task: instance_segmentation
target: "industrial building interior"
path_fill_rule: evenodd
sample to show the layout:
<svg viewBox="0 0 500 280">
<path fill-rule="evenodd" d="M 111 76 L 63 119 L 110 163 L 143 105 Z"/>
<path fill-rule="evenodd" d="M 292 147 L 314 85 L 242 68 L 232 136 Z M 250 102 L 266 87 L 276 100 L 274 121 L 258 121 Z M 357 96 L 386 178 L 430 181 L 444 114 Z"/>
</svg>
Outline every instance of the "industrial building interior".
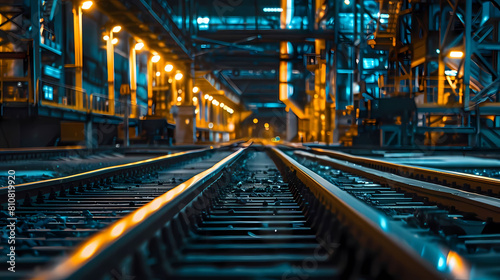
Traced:
<svg viewBox="0 0 500 280">
<path fill-rule="evenodd" d="M 5 268 L 0 273 L 0 279 L 448 279 L 500 279 L 500 0 L 31 0 L 0 0 L 0 170 L 1 260 Z"/>
<path fill-rule="evenodd" d="M 172 144 L 228 141 L 247 137 L 278 138 L 288 141 L 390 147 L 458 146 L 468 148 L 498 148 L 500 141 L 498 103 L 499 39 L 496 21 L 499 5 L 494 1 L 464 3 L 458 2 L 352 1 L 222 1 L 152 1 L 143 5 L 130 1 L 95 1 L 92 5 L 71 1 L 2 1 L 1 36 L 1 147 L 6 148 L 79 145 L 93 147 L 121 144 Z"/>
</svg>

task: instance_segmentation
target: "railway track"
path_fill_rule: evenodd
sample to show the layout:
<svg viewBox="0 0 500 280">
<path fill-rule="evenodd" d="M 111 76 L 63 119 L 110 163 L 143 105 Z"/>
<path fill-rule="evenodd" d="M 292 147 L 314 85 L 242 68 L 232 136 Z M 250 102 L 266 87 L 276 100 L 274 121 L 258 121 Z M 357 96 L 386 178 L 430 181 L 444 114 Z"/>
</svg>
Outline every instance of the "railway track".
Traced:
<svg viewBox="0 0 500 280">
<path fill-rule="evenodd" d="M 359 165 L 301 151 L 294 151 L 293 156 L 303 164 L 321 176 L 341 189 L 383 213 L 391 220 L 401 222 L 408 226 L 414 234 L 425 238 L 429 236 L 437 239 L 469 262 L 469 266 L 477 268 L 494 278 L 500 277 L 500 268 L 497 262 L 491 260 L 500 258 L 500 200 L 495 198 L 457 190 L 430 183 L 405 178 L 388 173 L 359 166 Z"/>
<path fill-rule="evenodd" d="M 409 165 L 400 164 L 364 157 L 350 155 L 346 153 L 318 148 L 307 149 L 301 148 L 299 149 L 316 154 L 323 155 L 336 159 L 346 161 L 377 170 L 387 172 L 405 177 L 429 182 L 439 184 L 453 188 L 500 198 L 500 179 L 491 178 L 458 172 L 438 170 Z M 290 146 L 295 149 L 299 147 L 294 146 Z"/>
<path fill-rule="evenodd" d="M 78 189 L 79 182 L 72 182 L 74 191 L 54 200 L 50 192 L 41 195 L 47 198 L 38 207 L 52 219 L 42 220 L 48 229 L 33 234 L 43 241 L 53 238 L 54 243 L 30 244 L 22 253 L 31 258 L 42 251 L 45 262 L 51 258 L 53 265 L 39 271 L 27 270 L 18 278 L 51 279 L 266 279 L 481 279 L 498 277 L 500 272 L 493 258 L 498 259 L 498 233 L 493 222 L 454 209 L 450 212 L 422 197 L 409 195 L 368 178 L 330 167 L 323 161 L 320 165 L 312 155 L 287 153 L 274 148 L 243 145 L 237 151 L 215 153 L 202 163 L 193 161 L 180 168 L 161 171 L 157 168 L 146 168 L 141 175 L 131 174 L 134 169 L 120 169 L 112 181 L 100 180 L 96 188 Z M 27 216 L 36 214 L 36 208 L 25 209 Z M 83 230 L 76 236 L 63 236 Z M 72 217 L 71 210 L 79 214 Z M 64 221 L 66 228 L 59 228 Z"/>
<path fill-rule="evenodd" d="M 25 198 L 19 200 L 15 211 L 16 219 L 16 274 L 9 274 L 4 268 L 0 273 L 0 278 L 8 277 L 24 278 L 45 265 L 50 261 L 68 253 L 78 244 L 109 225 L 141 207 L 155 198 L 202 171 L 210 167 L 230 153 L 225 147 L 222 152 L 211 149 L 206 149 L 169 155 L 139 162 L 115 166 L 55 179 L 17 185 L 15 194 Z M 0 226 L 5 229 L 9 223 L 7 207 L 3 206 Z M 9 252 L 7 229 L 3 232 L 1 248 L 2 252 Z M 6 200 L 8 188 L 1 188 L 2 201 Z M 2 267 L 7 263 L 2 257 Z M 133 176 L 123 176 L 126 174 L 133 174 Z"/>
</svg>

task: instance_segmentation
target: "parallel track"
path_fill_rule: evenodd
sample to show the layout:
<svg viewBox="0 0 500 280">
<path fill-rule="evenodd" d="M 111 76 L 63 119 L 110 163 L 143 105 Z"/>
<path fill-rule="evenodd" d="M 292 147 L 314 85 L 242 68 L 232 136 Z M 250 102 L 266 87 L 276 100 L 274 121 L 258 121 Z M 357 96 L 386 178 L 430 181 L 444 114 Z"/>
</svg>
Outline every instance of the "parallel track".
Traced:
<svg viewBox="0 0 500 280">
<path fill-rule="evenodd" d="M 317 148 L 310 149 L 302 149 L 316 154 L 328 156 L 335 159 L 347 161 L 352 163 L 382 171 L 389 172 L 393 174 L 443 185 L 466 191 L 474 192 L 490 196 L 500 197 L 500 180 L 481 176 L 450 171 L 441 171 L 415 166 L 393 163 L 386 161 L 351 155 L 341 152 Z"/>
<path fill-rule="evenodd" d="M 27 271 L 17 277 L 37 276 L 34 279 L 166 279 L 445 279 L 480 279 L 500 276 L 500 271 L 490 257 L 497 258 L 498 238 L 496 223 L 484 220 L 482 214 L 476 217 L 457 208 L 449 211 L 421 196 L 413 196 L 372 179 L 338 169 L 326 168 L 326 161 L 318 164 L 312 155 L 302 164 L 297 161 L 306 154 L 297 153 L 291 157 L 277 149 L 264 149 L 245 146 L 230 155 L 219 153 L 198 168 L 175 169 L 162 173 L 155 169 L 148 169 L 138 176 L 128 170 L 110 181 L 106 180 L 82 189 L 75 187 L 66 196 L 53 198 L 51 193 L 43 195 L 39 210 L 50 215 L 42 223 L 46 230 L 28 230 L 30 235 L 39 237 L 34 242 L 45 242 L 42 247 L 27 243 L 29 248 L 19 250 L 26 255 L 42 252 L 44 260 L 65 251 L 68 256 L 56 259 L 54 266 L 38 273 Z M 35 208 L 25 208 L 18 213 L 29 215 L 37 214 Z M 169 180 L 184 172 L 183 182 Z M 489 207 L 496 207 L 492 199 Z M 61 230 L 62 221 L 66 228 Z"/>
<path fill-rule="evenodd" d="M 24 199 L 20 199 L 15 211 L 17 220 L 16 239 L 16 274 L 9 274 L 4 268 L 0 273 L 0 279 L 4 276 L 15 276 L 20 279 L 29 274 L 34 270 L 38 270 L 54 259 L 65 255 L 73 250 L 77 245 L 111 224 L 143 206 L 155 198 L 202 171 L 212 166 L 231 152 L 225 151 L 212 152 L 206 149 L 198 152 L 174 154 L 165 158 L 171 161 L 158 159 L 158 165 L 153 169 L 147 169 L 138 172 L 132 177 L 120 176 L 115 172 L 128 166 L 140 167 L 149 160 L 70 176 L 65 179 L 57 179 L 18 185 L 15 193 L 38 193 L 36 198 L 26 194 Z M 45 194 L 49 186 L 62 181 L 69 181 L 73 178 L 77 179 L 71 181 L 74 185 L 69 184 L 58 191 L 54 187 L 50 187 L 50 192 Z M 6 219 L 2 219 L 0 225 L 3 228 L 10 222 Z M 2 211 L 3 218 L 8 217 L 8 211 Z M 2 245 L 7 245 L 7 239 L 2 238 Z M 2 251 L 7 251 L 8 246 L 3 246 Z M 3 267 L 7 263 L 1 258 Z M 25 186 L 30 190 L 22 190 Z"/>
</svg>

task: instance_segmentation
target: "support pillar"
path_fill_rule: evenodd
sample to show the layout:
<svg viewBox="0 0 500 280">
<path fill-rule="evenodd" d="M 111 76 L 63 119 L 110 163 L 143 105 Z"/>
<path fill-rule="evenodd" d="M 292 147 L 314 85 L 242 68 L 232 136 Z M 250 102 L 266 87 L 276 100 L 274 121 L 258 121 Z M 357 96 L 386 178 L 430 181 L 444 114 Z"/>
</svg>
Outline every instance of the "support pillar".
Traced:
<svg viewBox="0 0 500 280">
<path fill-rule="evenodd" d="M 76 94 L 75 98 L 76 100 L 75 104 L 77 109 L 83 109 L 83 90 L 82 92 L 83 84 L 83 77 L 82 73 L 83 63 L 83 56 L 82 33 L 82 10 L 81 6 L 79 2 L 73 2 L 73 15 L 74 33 L 75 63 L 74 67 L 75 71 L 75 88 L 77 88 Z"/>
<path fill-rule="evenodd" d="M 178 112 L 176 118 L 175 136 L 176 144 L 194 144 L 196 141 L 196 125 L 195 106 L 189 105 L 182 105 L 178 107 Z"/>
<path fill-rule="evenodd" d="M 154 77 L 153 68 L 152 56 L 151 53 L 148 55 L 147 70 L 146 76 L 147 78 L 147 84 L 148 104 L 148 114 L 149 116 L 153 115 L 152 107 L 153 103 L 153 75 Z"/>
<path fill-rule="evenodd" d="M 190 64 L 186 64 L 186 68 L 185 73 L 183 78 L 184 80 L 184 97 L 182 100 L 182 105 L 178 106 L 178 112 L 176 120 L 175 136 L 177 144 L 194 144 L 196 141 L 196 115 L 195 113 L 196 107 L 191 104 L 193 104 L 192 99 L 193 94 L 192 92 L 194 73 L 194 68 L 192 63 L 188 63 Z"/>
<path fill-rule="evenodd" d="M 115 101 L 114 78 L 114 47 L 112 42 L 113 38 L 113 32 L 109 30 L 109 37 L 106 43 L 107 56 L 108 88 L 108 99 L 109 113 L 114 116 L 115 110 Z"/>
</svg>

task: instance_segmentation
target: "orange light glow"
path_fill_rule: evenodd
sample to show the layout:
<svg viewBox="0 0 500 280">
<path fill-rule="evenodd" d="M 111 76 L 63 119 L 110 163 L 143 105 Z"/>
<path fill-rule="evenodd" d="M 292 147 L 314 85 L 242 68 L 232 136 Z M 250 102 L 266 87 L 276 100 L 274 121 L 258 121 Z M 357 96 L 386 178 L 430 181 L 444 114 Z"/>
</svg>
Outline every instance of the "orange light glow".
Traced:
<svg viewBox="0 0 500 280">
<path fill-rule="evenodd" d="M 111 231 L 111 235 L 112 237 L 116 237 L 122 234 L 125 228 L 125 222 L 120 222 L 113 227 Z"/>
<path fill-rule="evenodd" d="M 94 241 L 85 246 L 81 251 L 79 255 L 82 258 L 88 258 L 95 253 L 99 244 L 98 240 Z"/>
</svg>

